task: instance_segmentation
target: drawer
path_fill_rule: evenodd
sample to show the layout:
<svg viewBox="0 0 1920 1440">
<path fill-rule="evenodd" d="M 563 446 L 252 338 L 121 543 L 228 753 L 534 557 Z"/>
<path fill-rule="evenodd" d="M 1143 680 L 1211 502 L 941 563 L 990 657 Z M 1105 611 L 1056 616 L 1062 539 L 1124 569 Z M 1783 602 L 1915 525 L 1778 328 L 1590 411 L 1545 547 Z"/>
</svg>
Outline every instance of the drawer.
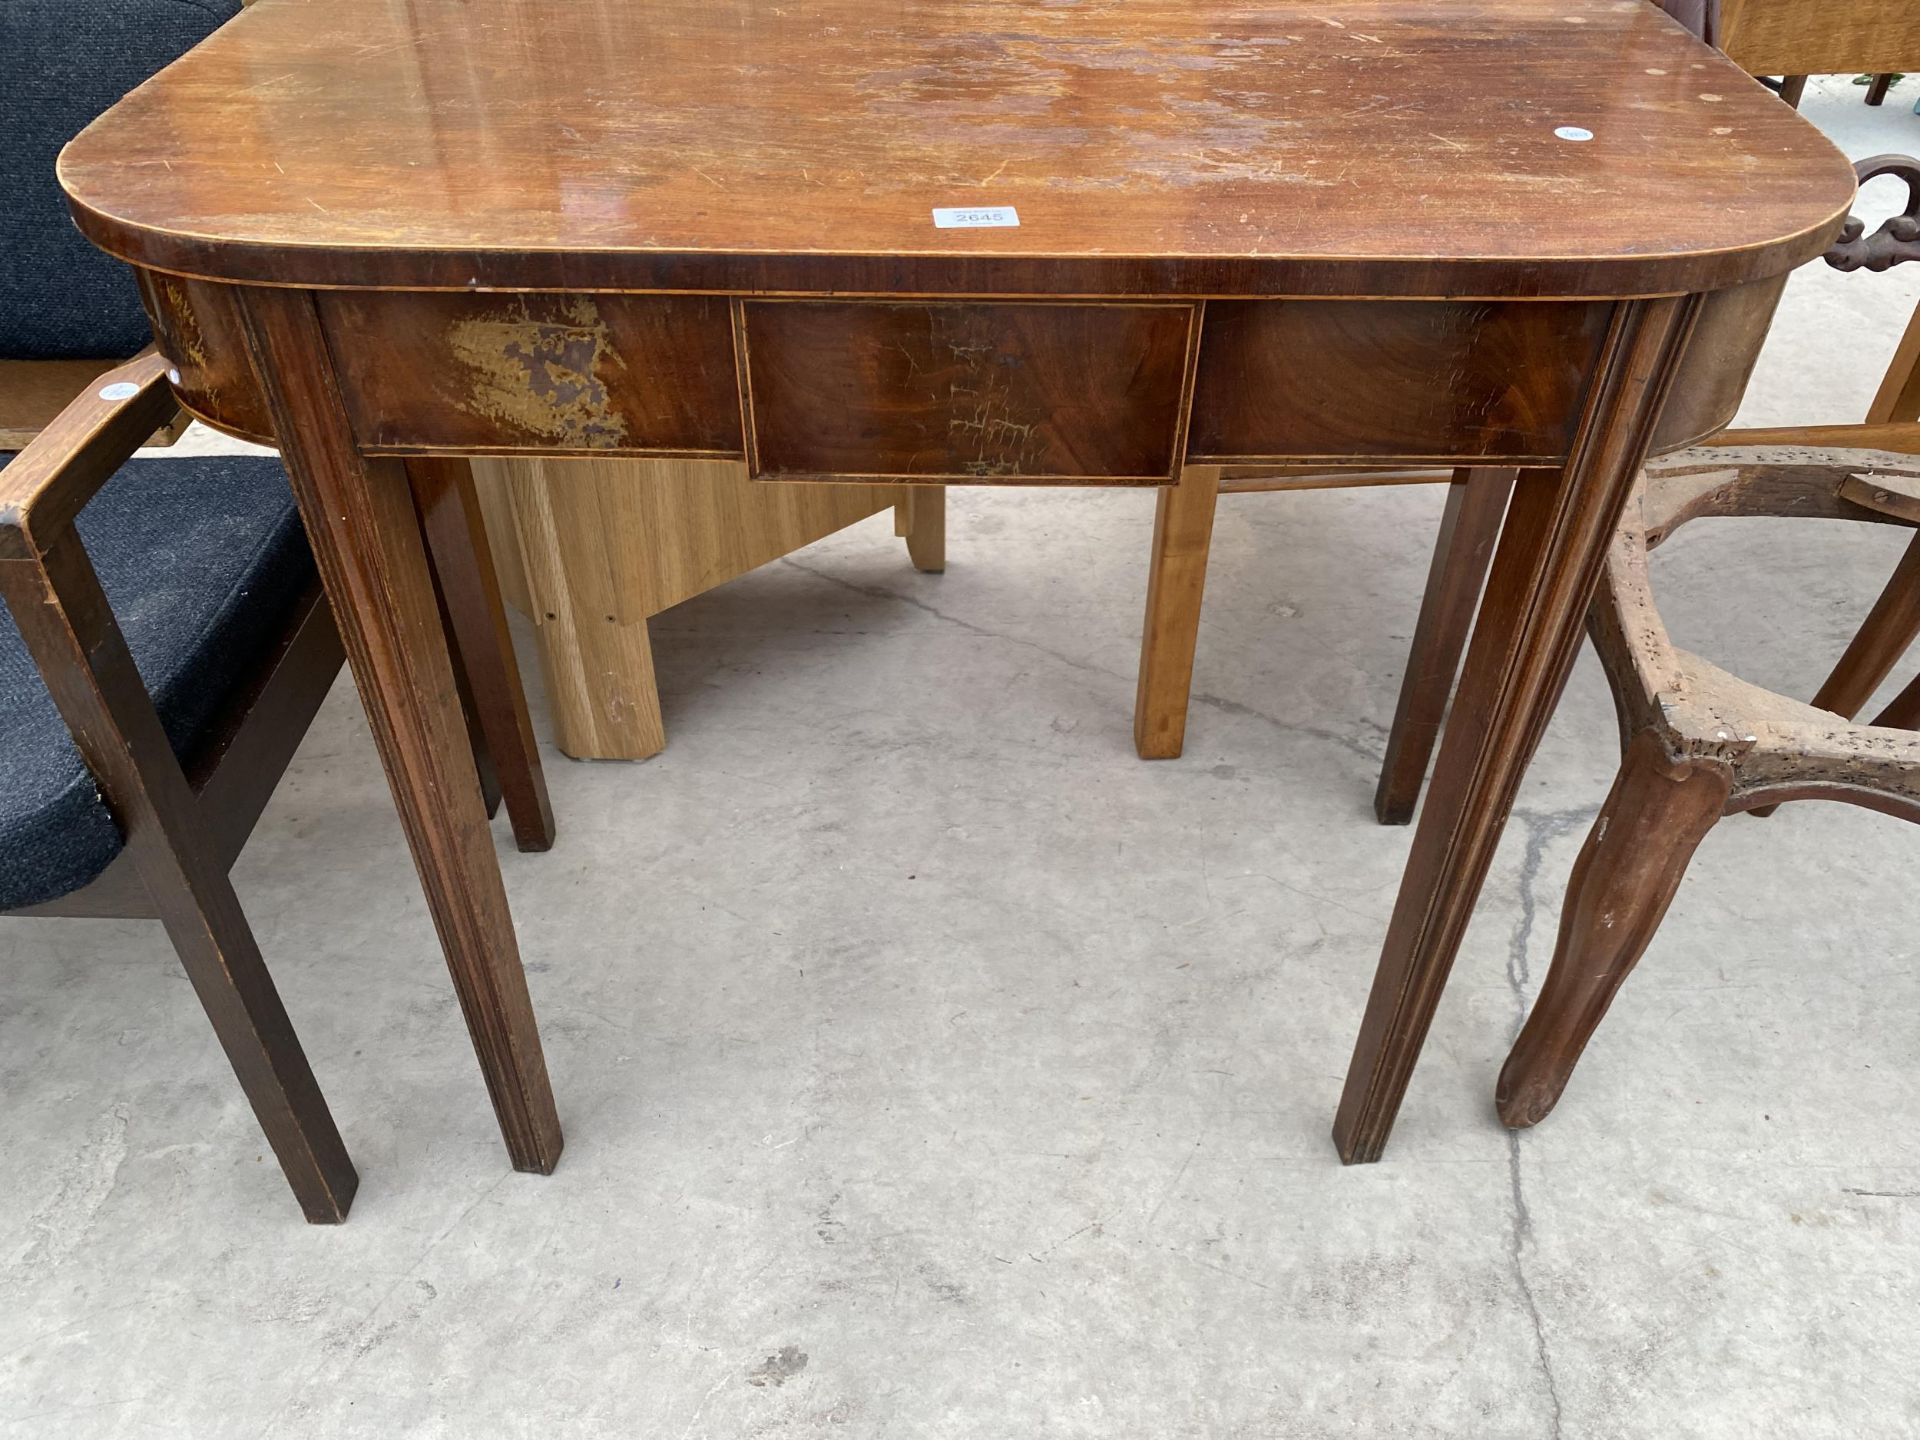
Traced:
<svg viewBox="0 0 1920 1440">
<path fill-rule="evenodd" d="M 758 480 L 862 478 L 987 483 L 1168 484 L 1179 461 L 1198 310 L 1192 304 L 1041 304 L 1037 303 L 741 300 L 734 305 L 749 470 Z"/>
<path fill-rule="evenodd" d="M 1613 310 L 1610 302 L 1361 301 L 1213 301 L 1206 311 L 1187 458 L 1196 463 L 1355 461 L 1559 463 L 1568 453 L 1579 419 L 1587 377 L 1593 370 Z"/>
<path fill-rule="evenodd" d="M 334 349 L 344 401 L 362 448 L 375 454 L 437 449 L 471 453 L 537 451 L 544 454 L 637 452 L 663 455 L 739 457 L 741 450 L 732 337 L 726 299 L 683 295 L 406 293 L 335 291 L 315 294 L 321 319 Z"/>
</svg>

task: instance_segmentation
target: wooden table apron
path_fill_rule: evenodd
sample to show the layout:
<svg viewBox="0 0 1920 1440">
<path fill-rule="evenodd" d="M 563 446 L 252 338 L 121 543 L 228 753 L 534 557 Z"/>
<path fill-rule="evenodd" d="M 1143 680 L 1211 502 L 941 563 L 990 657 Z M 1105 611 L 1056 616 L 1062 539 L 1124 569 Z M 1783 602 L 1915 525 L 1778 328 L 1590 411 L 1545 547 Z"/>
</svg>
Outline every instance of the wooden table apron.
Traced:
<svg viewBox="0 0 1920 1440">
<path fill-rule="evenodd" d="M 437 609 L 408 458 L 505 454 L 734 457 L 759 480 L 1160 486 L 1163 519 L 1226 465 L 1499 466 L 1520 471 L 1338 1112 L 1334 1136 L 1348 1162 L 1380 1155 L 1520 781 L 1575 653 L 1608 538 L 1642 457 L 1728 421 L 1787 272 L 1827 247 L 1853 194 L 1851 168 L 1801 120 L 1651 7 L 1626 0 L 1341 0 L 1338 13 L 1181 0 L 1070 7 L 1013 0 L 901 0 L 879 21 L 864 0 L 723 8 L 694 0 L 555 7 L 528 0 L 266 0 L 92 125 L 63 154 L 60 173 L 83 231 L 134 266 L 183 404 L 223 428 L 281 446 L 515 1164 L 548 1170 L 560 1152 L 559 1128 Z M 935 229 L 929 205 L 1017 205 L 1020 228 Z"/>
</svg>

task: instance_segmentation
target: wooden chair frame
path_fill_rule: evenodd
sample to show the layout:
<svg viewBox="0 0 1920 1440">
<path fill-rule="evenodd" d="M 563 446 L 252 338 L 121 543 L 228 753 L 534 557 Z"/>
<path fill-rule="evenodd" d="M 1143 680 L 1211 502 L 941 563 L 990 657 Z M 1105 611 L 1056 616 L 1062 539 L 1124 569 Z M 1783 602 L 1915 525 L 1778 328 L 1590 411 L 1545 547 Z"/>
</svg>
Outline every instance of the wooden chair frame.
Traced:
<svg viewBox="0 0 1920 1440">
<path fill-rule="evenodd" d="M 1590 633 L 1610 681 L 1621 729 L 1623 765 L 1572 872 L 1549 976 L 1502 1070 L 1495 1097 L 1500 1118 L 1510 1127 L 1532 1126 L 1552 1111 L 1595 1029 L 1652 940 L 1702 839 L 1722 816 L 1809 798 L 1840 800 L 1920 823 L 1920 679 L 1869 725 L 1847 724 L 1920 628 L 1920 536 L 1916 537 L 1861 631 L 1874 658 L 1855 665 L 1846 702 L 1830 708 L 1801 704 L 1749 684 L 1674 645 L 1655 606 L 1646 556 L 1684 524 L 1701 517 L 1778 516 L 1857 520 L 1920 529 L 1920 461 L 1886 452 L 1779 449 L 1687 451 L 1650 466 L 1613 542 L 1590 618 Z"/>
<path fill-rule="evenodd" d="M 213 729 L 215 738 L 183 768 L 168 739 L 73 523 L 83 507 L 154 430 L 177 412 L 164 361 L 150 351 L 100 376 L 0 472 L 0 591 L 127 844 L 100 877 L 76 892 L 17 914 L 146 917 L 162 921 L 308 1221 L 333 1224 L 346 1217 L 358 1180 L 227 875 L 343 663 L 341 640 L 317 582 L 297 604 L 277 644 Z M 546 849 L 553 839 L 552 816 L 482 531 L 465 465 L 431 461 L 409 470 L 445 612 L 456 640 L 456 663 L 493 809 L 503 790 L 521 848 Z"/>
</svg>

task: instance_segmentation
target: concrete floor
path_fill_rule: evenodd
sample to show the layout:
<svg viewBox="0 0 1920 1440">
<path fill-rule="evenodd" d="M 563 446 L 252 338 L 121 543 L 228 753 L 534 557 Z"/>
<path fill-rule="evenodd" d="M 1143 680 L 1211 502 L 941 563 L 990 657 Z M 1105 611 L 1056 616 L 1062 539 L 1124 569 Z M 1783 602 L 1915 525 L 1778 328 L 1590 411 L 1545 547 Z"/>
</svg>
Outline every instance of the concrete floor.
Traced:
<svg viewBox="0 0 1920 1440">
<path fill-rule="evenodd" d="M 1815 804 L 1720 827 L 1554 1118 L 1512 1136 L 1490 1114 L 1493 1077 L 1548 961 L 1564 878 L 1614 766 L 1611 713 L 1588 657 L 1534 766 L 1384 1164 L 1342 1170 L 1326 1134 L 1409 836 L 1374 826 L 1367 807 L 1442 495 L 1421 489 L 1231 498 L 1222 508 L 1186 758 L 1135 762 L 1128 728 L 1152 497 L 1141 494 L 953 491 L 952 571 L 921 577 L 875 521 L 676 610 L 655 628 L 672 746 L 644 766 L 548 764 L 562 839 L 548 856 L 501 852 L 570 1143 L 554 1177 L 508 1170 L 354 694 L 336 691 L 235 875 L 364 1180 L 348 1226 L 304 1227 L 157 925 L 0 921 L 0 1434 L 30 1436 L 1382 1437 L 1879 1436 L 1920 1433 L 1920 974 L 1914 963 L 1920 833 L 1872 813 Z M 1764 683 L 1810 694 L 1891 566 L 1902 539 L 1870 528 L 1753 522 L 1692 531 L 1660 557 L 1666 608 L 1680 640 Z M 1843 278 L 1817 267 L 1797 278 L 1745 418 L 1785 422 L 1857 415 L 1920 292 L 1920 270 Z M 1912 81 L 1880 112 L 1831 80 L 1806 105 L 1855 154 L 1920 147 Z"/>
</svg>

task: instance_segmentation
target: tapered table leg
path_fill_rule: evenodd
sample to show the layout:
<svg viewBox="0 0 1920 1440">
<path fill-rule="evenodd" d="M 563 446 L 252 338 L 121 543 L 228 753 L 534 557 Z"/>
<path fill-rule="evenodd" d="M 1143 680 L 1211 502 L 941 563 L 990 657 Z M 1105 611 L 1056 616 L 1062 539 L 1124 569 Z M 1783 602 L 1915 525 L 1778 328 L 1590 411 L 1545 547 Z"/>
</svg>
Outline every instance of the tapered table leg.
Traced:
<svg viewBox="0 0 1920 1440">
<path fill-rule="evenodd" d="M 355 445 L 312 298 L 303 291 L 264 288 L 245 290 L 244 323 L 293 487 L 402 821 L 514 1168 L 549 1173 L 558 1161 L 563 1143 L 416 512 L 402 462 L 364 458 Z"/>
<path fill-rule="evenodd" d="M 1624 302 L 1618 307 L 1568 465 L 1557 477 L 1534 476 L 1515 488 L 1458 691 L 1395 907 L 1334 1125 L 1335 1144 L 1346 1163 L 1376 1161 L 1384 1147 L 1524 772 L 1575 653 L 1602 561 L 1697 310 L 1695 299 L 1681 298 Z"/>
<path fill-rule="evenodd" d="M 520 678 L 491 551 L 469 463 L 461 459 L 420 458 L 406 462 L 430 557 L 445 600 L 445 610 L 467 678 L 474 715 L 502 793 L 519 850 L 545 852 L 555 841 L 555 824 L 532 723 Z"/>
<path fill-rule="evenodd" d="M 1452 690 L 1516 473 L 1513 469 L 1463 468 L 1454 472 L 1375 795 L 1375 815 L 1382 825 L 1404 825 L 1411 821 Z"/>
</svg>

